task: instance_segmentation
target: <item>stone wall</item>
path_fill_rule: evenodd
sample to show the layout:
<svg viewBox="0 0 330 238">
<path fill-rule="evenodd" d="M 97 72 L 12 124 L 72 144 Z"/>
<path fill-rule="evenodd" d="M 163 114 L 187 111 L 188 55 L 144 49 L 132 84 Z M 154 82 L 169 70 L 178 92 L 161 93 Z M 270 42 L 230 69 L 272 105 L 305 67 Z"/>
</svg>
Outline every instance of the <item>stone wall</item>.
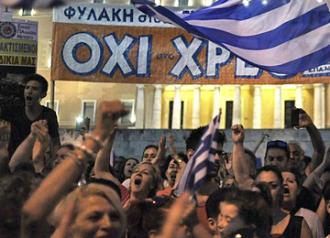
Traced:
<svg viewBox="0 0 330 238">
<path fill-rule="evenodd" d="M 144 147 L 150 144 L 158 144 L 159 138 L 163 135 L 169 136 L 171 133 L 174 137 L 176 141 L 177 152 L 185 151 L 185 145 L 184 141 L 188 136 L 191 130 L 166 130 L 146 129 L 142 130 L 134 129 L 122 129 L 117 132 L 114 145 L 114 150 L 116 155 L 119 156 L 141 158 Z M 260 146 L 256 153 L 257 157 L 263 158 L 265 152 L 266 142 L 268 140 L 281 139 L 287 141 L 298 141 L 308 156 L 312 156 L 312 146 L 309 135 L 305 129 L 296 130 L 294 129 L 274 129 L 264 130 L 266 129 L 258 130 L 248 129 L 246 132 L 245 147 L 253 150 L 264 135 L 267 135 Z M 330 146 L 330 129 L 323 129 L 325 130 L 320 130 L 322 137 L 327 147 Z M 231 136 L 231 130 L 226 130 L 225 133 L 228 141 L 225 143 L 224 150 L 230 152 L 232 147 Z M 70 132 L 75 138 L 78 134 Z M 64 131 L 62 129 L 61 134 L 63 135 Z M 65 135 L 68 135 L 68 131 L 66 131 Z M 68 136 L 67 137 L 63 140 L 67 140 Z"/>
</svg>

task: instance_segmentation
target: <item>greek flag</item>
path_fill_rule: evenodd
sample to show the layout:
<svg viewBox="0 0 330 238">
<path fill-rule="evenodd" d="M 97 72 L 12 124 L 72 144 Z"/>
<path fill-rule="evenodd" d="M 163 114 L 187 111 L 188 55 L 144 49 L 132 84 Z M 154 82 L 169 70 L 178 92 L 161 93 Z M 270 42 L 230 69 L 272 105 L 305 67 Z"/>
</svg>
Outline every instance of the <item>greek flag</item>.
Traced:
<svg viewBox="0 0 330 238">
<path fill-rule="evenodd" d="M 132 0 L 133 4 L 141 11 L 165 22 L 170 23 L 183 28 L 194 35 L 200 37 L 207 39 L 226 48 L 233 53 L 248 63 L 255 66 L 268 71 L 281 74 L 292 75 L 330 62 L 330 23 L 329 0 L 220 0 L 214 3 L 209 7 L 199 9 L 192 13 L 187 15 L 176 13 L 164 7 L 155 5 L 155 3 L 145 0 Z"/>
<path fill-rule="evenodd" d="M 219 126 L 219 121 L 220 115 L 217 115 L 210 123 L 206 129 L 202 137 L 199 145 L 197 149 L 193 155 L 188 162 L 182 177 L 179 183 L 174 192 L 175 195 L 179 196 L 182 192 L 187 191 L 195 191 L 202 185 L 203 181 L 210 170 L 213 169 L 215 161 L 214 160 L 215 152 L 217 148 L 217 142 L 214 141 L 214 137 L 215 133 Z"/>
</svg>

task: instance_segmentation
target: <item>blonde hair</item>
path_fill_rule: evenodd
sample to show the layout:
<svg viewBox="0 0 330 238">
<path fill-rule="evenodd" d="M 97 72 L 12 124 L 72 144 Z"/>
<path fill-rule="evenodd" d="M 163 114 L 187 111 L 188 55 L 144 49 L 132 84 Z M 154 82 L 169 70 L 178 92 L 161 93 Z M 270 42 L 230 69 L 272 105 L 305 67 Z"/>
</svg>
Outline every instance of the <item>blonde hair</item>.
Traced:
<svg viewBox="0 0 330 238">
<path fill-rule="evenodd" d="M 58 226 L 61 219 L 67 206 L 70 202 L 74 202 L 73 216 L 72 220 L 75 220 L 79 212 L 79 206 L 84 199 L 91 196 L 99 196 L 103 198 L 109 202 L 119 214 L 121 227 L 120 235 L 118 238 L 122 237 L 122 236 L 126 230 L 127 225 L 126 216 L 122 207 L 120 199 L 117 193 L 112 188 L 102 184 L 89 183 L 91 184 L 84 185 L 77 188 L 66 196 L 66 197 L 62 199 L 53 212 L 52 221 L 53 225 Z M 74 224 L 74 222 L 71 223 Z"/>
</svg>

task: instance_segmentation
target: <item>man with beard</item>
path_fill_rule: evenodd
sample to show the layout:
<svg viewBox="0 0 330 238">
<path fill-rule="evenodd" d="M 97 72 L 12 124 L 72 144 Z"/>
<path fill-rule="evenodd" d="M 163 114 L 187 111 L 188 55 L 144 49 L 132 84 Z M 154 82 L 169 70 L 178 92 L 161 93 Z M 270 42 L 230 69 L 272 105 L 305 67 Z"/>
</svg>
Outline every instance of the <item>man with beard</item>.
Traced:
<svg viewBox="0 0 330 238">
<path fill-rule="evenodd" d="M 60 144 L 58 129 L 58 123 L 56 113 L 55 111 L 51 109 L 40 104 L 41 99 L 47 95 L 48 86 L 48 82 L 45 78 L 38 74 L 34 74 L 28 76 L 24 78 L 24 82 L 25 86 L 24 91 L 24 106 L 17 106 L 17 108 L 10 106 L 8 107 L 4 106 L 0 108 L 0 118 L 10 122 L 11 128 L 9 143 L 8 148 L 9 158 L 12 156 L 16 149 L 23 140 L 29 135 L 31 128 L 31 124 L 36 121 L 41 120 L 47 120 L 48 133 L 49 133 L 54 151 L 56 151 Z"/>
</svg>

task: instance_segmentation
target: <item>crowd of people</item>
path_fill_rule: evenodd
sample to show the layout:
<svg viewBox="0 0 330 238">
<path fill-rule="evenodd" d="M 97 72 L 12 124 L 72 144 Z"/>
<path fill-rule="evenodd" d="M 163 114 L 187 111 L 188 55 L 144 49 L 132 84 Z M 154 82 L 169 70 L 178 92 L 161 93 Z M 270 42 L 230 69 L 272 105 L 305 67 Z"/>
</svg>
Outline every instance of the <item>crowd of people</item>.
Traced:
<svg viewBox="0 0 330 238">
<path fill-rule="evenodd" d="M 195 191 L 177 192 L 178 185 L 183 177 L 207 127 L 194 128 L 186 140 L 186 151 L 177 151 L 174 138 L 155 138 L 155 144 L 146 146 L 141 158 L 119 157 L 110 165 L 110 156 L 116 131 L 116 121 L 127 113 L 121 101 L 104 101 L 99 103 L 95 128 L 84 135 L 81 145 L 59 144 L 57 116 L 52 110 L 40 105 L 40 100 L 47 95 L 47 81 L 39 75 L 33 75 L 25 78 L 24 107 L 17 109 L 0 108 L 0 117 L 11 123 L 8 159 L 2 158 L 0 180 L 0 238 L 26 237 L 79 238 L 237 238 L 266 238 L 270 237 L 297 238 L 323 238 L 330 234 L 330 148 L 327 152 L 320 133 L 307 113 L 302 110 L 299 116 L 299 128 L 305 128 L 310 136 L 313 148 L 313 157 L 307 157 L 297 141 L 272 140 L 268 142 L 263 166 L 257 165 L 254 151 L 244 147 L 245 134 L 243 125 L 233 125 L 231 138 L 226 138 L 225 134 L 218 129 L 215 133 L 216 150 L 212 152 L 214 156 L 214 160 L 202 185 Z M 223 151 L 225 141 L 231 139 L 233 146 L 231 151 Z"/>
</svg>

